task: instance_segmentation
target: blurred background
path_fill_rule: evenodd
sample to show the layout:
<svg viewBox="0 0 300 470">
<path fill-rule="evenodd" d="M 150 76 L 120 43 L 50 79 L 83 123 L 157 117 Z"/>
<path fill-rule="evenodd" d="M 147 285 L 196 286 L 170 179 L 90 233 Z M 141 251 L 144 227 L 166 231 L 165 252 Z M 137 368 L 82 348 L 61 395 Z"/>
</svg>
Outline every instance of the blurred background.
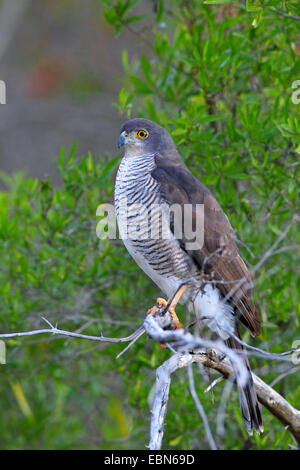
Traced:
<svg viewBox="0 0 300 470">
<path fill-rule="evenodd" d="M 7 85 L 7 104 L 0 106 L 0 332 L 16 332 L 45 328 L 43 317 L 65 330 L 111 337 L 126 337 L 139 326 L 160 292 L 134 263 L 120 240 L 98 240 L 96 233 L 98 205 L 113 200 L 114 180 L 120 158 L 116 144 L 121 123 L 130 116 L 150 118 L 169 130 L 190 170 L 214 193 L 236 231 L 242 255 L 250 269 L 256 270 L 254 298 L 262 318 L 262 334 L 253 340 L 243 329 L 243 340 L 277 354 L 291 349 L 300 336 L 299 216 L 300 198 L 300 134 L 299 105 L 292 102 L 292 83 L 300 78 L 300 5 L 298 1 L 266 0 L 262 2 L 220 0 L 209 6 L 202 0 L 0 0 L 0 77 Z M 125 345 L 96 343 L 44 335 L 6 341 L 6 364 L 0 364 L 0 449 L 144 449 L 148 443 L 151 406 L 155 390 L 155 371 L 171 355 L 144 335 L 122 357 L 115 359 Z M 215 373 L 194 368 L 195 384 L 219 449 L 289 449 L 296 444 L 289 430 L 263 408 L 264 435 L 249 437 L 243 428 L 236 387 L 232 387 L 224 415 L 223 406 L 227 390 L 224 380 L 209 393 L 203 391 L 216 377 Z M 204 428 L 189 391 L 186 369 L 173 374 L 163 445 L 164 449 L 208 449 Z M 299 364 L 251 358 L 251 368 L 299 410 L 300 406 Z M 180 305 L 177 312 L 185 325 L 192 321 Z M 224 419 L 223 432 L 216 432 L 221 414 Z"/>
<path fill-rule="evenodd" d="M 0 108 L 0 169 L 10 172 L 26 169 L 30 175 L 38 177 L 49 175 L 58 183 L 55 161 L 62 145 L 69 149 L 75 139 L 78 143 L 78 153 L 87 154 L 89 150 L 94 155 L 117 152 L 116 143 L 122 118 L 117 109 L 112 106 L 118 99 L 122 69 L 122 51 L 126 47 L 130 58 L 141 51 L 142 45 L 135 35 L 128 30 L 122 34 L 122 38 L 114 36 L 114 30 L 103 17 L 102 2 L 95 0 L 0 0 L 0 79 L 6 81 L 7 91 L 7 105 Z M 138 12 L 151 10 L 151 2 L 146 1 L 137 7 Z"/>
</svg>

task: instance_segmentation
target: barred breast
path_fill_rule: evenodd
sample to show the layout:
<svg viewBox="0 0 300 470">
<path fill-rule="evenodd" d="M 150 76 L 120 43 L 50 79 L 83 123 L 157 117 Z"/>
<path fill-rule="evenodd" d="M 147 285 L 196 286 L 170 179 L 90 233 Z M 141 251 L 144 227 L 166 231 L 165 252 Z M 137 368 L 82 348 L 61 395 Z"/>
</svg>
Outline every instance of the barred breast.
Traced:
<svg viewBox="0 0 300 470">
<path fill-rule="evenodd" d="M 197 285 L 197 269 L 192 260 L 181 247 L 171 231 L 168 222 L 164 227 L 163 236 L 158 236 L 161 232 L 155 233 L 149 232 L 148 216 L 145 220 L 138 217 L 136 204 L 141 204 L 140 211 L 151 212 L 151 222 L 155 229 L 160 228 L 160 217 L 162 213 L 159 209 L 164 203 L 160 195 L 159 183 L 151 175 L 151 171 L 155 168 L 154 155 L 146 155 L 146 156 L 124 157 L 120 165 L 116 179 L 115 194 L 115 208 L 121 237 L 129 253 L 140 267 L 168 297 L 172 297 L 180 285 L 187 280 L 193 279 L 194 283 L 188 288 L 180 299 L 180 303 L 186 304 L 190 312 L 194 312 L 197 318 L 212 330 L 218 333 L 223 340 L 228 338 L 228 331 L 234 331 L 234 311 L 230 304 L 223 301 L 219 289 L 207 284 L 200 289 Z M 127 220 L 122 216 L 125 201 L 127 212 Z M 131 226 L 135 227 L 139 228 L 132 232 L 126 230 Z"/>
<path fill-rule="evenodd" d="M 160 195 L 159 184 L 150 174 L 155 167 L 154 155 L 142 155 L 144 156 L 123 157 L 117 174 L 115 190 L 115 207 L 120 233 L 127 250 L 141 268 L 161 289 L 168 297 L 172 296 L 180 284 L 191 277 L 191 261 L 187 255 L 181 248 L 170 229 L 168 220 L 164 217 L 163 202 Z M 124 217 L 126 210 L 127 219 Z"/>
</svg>

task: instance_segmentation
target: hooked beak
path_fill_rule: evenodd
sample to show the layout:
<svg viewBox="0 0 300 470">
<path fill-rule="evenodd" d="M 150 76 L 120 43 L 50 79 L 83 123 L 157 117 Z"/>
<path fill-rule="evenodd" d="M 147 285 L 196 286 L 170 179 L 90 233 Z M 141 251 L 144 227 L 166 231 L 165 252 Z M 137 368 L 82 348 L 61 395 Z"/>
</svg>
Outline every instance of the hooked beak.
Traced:
<svg viewBox="0 0 300 470">
<path fill-rule="evenodd" d="M 122 147 L 126 142 L 127 135 L 126 131 L 123 131 L 120 135 L 118 141 L 118 148 Z"/>
</svg>

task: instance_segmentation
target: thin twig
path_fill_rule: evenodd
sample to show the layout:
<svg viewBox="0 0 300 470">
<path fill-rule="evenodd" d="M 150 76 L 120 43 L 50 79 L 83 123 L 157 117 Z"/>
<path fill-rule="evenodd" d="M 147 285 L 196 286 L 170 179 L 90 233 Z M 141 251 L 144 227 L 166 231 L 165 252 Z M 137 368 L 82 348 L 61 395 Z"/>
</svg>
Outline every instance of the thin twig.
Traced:
<svg viewBox="0 0 300 470">
<path fill-rule="evenodd" d="M 162 366 L 158 367 L 156 373 L 156 389 L 155 398 L 151 412 L 150 440 L 149 447 L 150 450 L 159 450 L 161 447 L 163 435 L 165 418 L 169 396 L 170 385 L 171 381 L 171 373 L 175 371 L 178 367 L 178 354 L 172 356 L 169 360 L 165 361 Z"/>
<path fill-rule="evenodd" d="M 159 450 L 162 442 L 165 418 L 171 380 L 170 376 L 178 368 L 187 367 L 193 362 L 200 362 L 205 366 L 218 371 L 226 378 L 232 381 L 234 377 L 238 384 L 248 379 L 248 374 L 244 372 L 245 367 L 236 351 L 226 350 L 227 359 L 218 360 L 216 355 L 207 354 L 207 349 L 216 349 L 223 352 L 219 341 L 208 341 L 201 338 L 196 338 L 189 333 L 185 333 L 183 329 L 171 331 L 162 329 L 168 326 L 167 318 L 156 315 L 148 315 L 144 322 L 145 329 L 148 335 L 160 343 L 168 342 L 176 346 L 179 351 L 157 369 L 157 386 L 155 399 L 151 414 L 151 436 L 149 448 L 153 450 Z M 300 412 L 294 408 L 279 394 L 254 374 L 252 376 L 257 392 L 258 400 L 278 419 L 287 427 L 300 445 Z M 226 400 L 219 411 L 217 430 L 222 436 L 224 432 L 225 409 L 230 390 L 229 384 L 226 388 Z M 283 360 L 282 355 L 277 355 Z M 198 409 L 200 413 L 201 406 Z M 204 350 L 199 351 L 202 347 Z"/>
<path fill-rule="evenodd" d="M 230 379 L 229 381 L 227 381 L 223 389 L 222 398 L 220 401 L 220 404 L 217 412 L 217 416 L 216 431 L 222 443 L 225 432 L 225 422 L 226 408 L 229 397 L 233 387 L 233 383 Z"/>
<path fill-rule="evenodd" d="M 0 339 L 8 339 L 18 337 L 23 337 L 36 335 L 48 333 L 55 335 L 77 338 L 86 340 L 102 342 L 116 343 L 120 343 L 132 341 L 144 331 L 144 327 L 142 326 L 137 329 L 137 330 L 127 337 L 117 338 L 106 337 L 102 335 L 100 336 L 85 335 L 83 334 L 62 330 L 51 324 L 47 319 L 42 317 L 45 322 L 50 326 L 50 328 L 40 329 L 30 331 L 26 332 L 20 332 L 12 333 L 0 334 Z"/>
<path fill-rule="evenodd" d="M 159 311 L 154 315 L 147 315 L 143 325 L 130 335 L 122 338 L 111 338 L 102 336 L 93 336 L 62 330 L 51 324 L 48 319 L 43 318 L 50 328 L 41 329 L 25 332 L 0 334 L 1 339 L 32 336 L 46 333 L 54 335 L 70 337 L 99 342 L 117 343 L 130 342 L 139 338 L 145 331 L 151 338 L 160 343 L 169 344 L 170 348 L 179 351 L 157 369 L 157 389 L 151 416 L 151 437 L 149 448 L 153 450 L 160 449 L 163 436 L 163 430 L 169 394 L 172 373 L 179 368 L 186 367 L 195 362 L 219 372 L 227 379 L 234 380 L 241 386 L 247 384 L 249 373 L 237 351 L 229 349 L 221 340 L 212 341 L 197 337 L 181 329 L 173 330 L 163 329 L 169 328 L 172 323 L 171 315 L 167 311 L 163 316 Z M 254 374 L 252 374 L 259 401 L 278 419 L 287 427 L 300 445 L 300 412 L 294 408 L 279 394 Z M 242 353 L 270 359 L 286 360 L 286 355 L 296 351 L 292 350 L 278 354 L 270 353 L 250 346 L 252 353 L 246 350 Z M 189 377 L 191 391 L 198 410 L 203 419 L 206 435 L 210 437 L 204 416 L 201 411 L 201 404 L 195 395 L 193 385 L 193 378 Z M 221 423 L 217 428 L 223 432 L 224 424 L 225 408 L 223 404 L 222 412 L 220 417 Z M 225 359 L 219 360 L 216 353 L 212 354 L 207 353 L 208 350 L 216 350 L 225 355 Z M 213 447 L 211 438 L 207 437 L 211 447 Z M 249 349 L 249 344 L 241 343 Z"/>
<path fill-rule="evenodd" d="M 189 363 L 187 369 L 188 369 L 189 389 L 197 409 L 201 418 L 203 422 L 204 427 L 206 436 L 211 449 L 213 450 L 217 450 L 217 447 L 210 428 L 206 413 L 200 400 L 195 388 L 193 370 L 192 372 L 192 367 L 191 363 Z"/>
<path fill-rule="evenodd" d="M 288 370 L 281 374 L 272 381 L 270 385 L 272 387 L 278 383 L 280 381 L 289 375 L 291 375 L 299 371 L 300 371 L 300 366 L 296 366 Z"/>
<path fill-rule="evenodd" d="M 206 367 L 216 370 L 226 378 L 231 380 L 234 375 L 234 370 L 228 359 L 224 359 L 221 361 L 214 360 L 204 351 L 200 351 L 196 353 L 178 353 L 172 357 L 157 369 L 157 381 L 155 398 L 151 413 L 151 438 L 149 448 L 153 450 L 159 450 L 161 445 L 163 434 L 164 424 L 171 380 L 170 376 L 176 370 L 180 368 L 186 367 L 193 362 L 202 364 Z M 252 372 L 252 375 L 259 402 L 267 408 L 292 434 L 299 446 L 300 444 L 300 411 L 296 409 L 291 405 L 278 393 Z M 224 418 L 224 413 L 222 410 L 222 422 Z M 220 432 L 220 423 L 218 429 Z"/>
<path fill-rule="evenodd" d="M 276 13 L 281 16 L 286 17 L 286 18 L 295 20 L 300 22 L 300 17 L 299 17 L 295 15 L 290 15 L 286 13 L 276 9 L 277 8 L 271 7 L 270 6 L 270 10 Z"/>
</svg>

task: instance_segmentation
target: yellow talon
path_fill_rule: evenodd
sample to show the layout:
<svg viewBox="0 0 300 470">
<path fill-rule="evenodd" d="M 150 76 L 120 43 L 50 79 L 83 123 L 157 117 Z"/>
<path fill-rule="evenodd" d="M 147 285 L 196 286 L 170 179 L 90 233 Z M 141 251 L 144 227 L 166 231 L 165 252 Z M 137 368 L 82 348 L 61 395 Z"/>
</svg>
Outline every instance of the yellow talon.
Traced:
<svg viewBox="0 0 300 470">
<path fill-rule="evenodd" d="M 178 329 L 183 328 L 183 326 L 179 320 L 177 315 L 175 311 L 175 308 L 181 297 L 185 291 L 187 287 L 187 285 L 182 285 L 177 291 L 171 301 L 166 301 L 165 299 L 161 298 L 157 298 L 156 305 L 149 309 L 147 313 L 150 314 L 155 314 L 159 309 L 160 311 L 163 307 L 167 307 L 169 304 L 168 310 L 171 315 L 172 320 L 173 320 L 170 326 L 172 328 Z M 163 348 L 167 347 L 163 344 L 160 344 L 162 348 Z"/>
<path fill-rule="evenodd" d="M 175 328 L 176 329 L 183 328 L 183 326 L 179 320 L 177 315 L 175 311 L 175 306 L 178 301 L 174 304 L 174 298 L 168 309 L 169 313 L 170 313 L 173 320 L 171 327 Z M 149 309 L 147 313 L 150 314 L 154 314 L 159 310 L 167 306 L 169 302 L 162 298 L 157 298 L 156 305 Z"/>
</svg>

